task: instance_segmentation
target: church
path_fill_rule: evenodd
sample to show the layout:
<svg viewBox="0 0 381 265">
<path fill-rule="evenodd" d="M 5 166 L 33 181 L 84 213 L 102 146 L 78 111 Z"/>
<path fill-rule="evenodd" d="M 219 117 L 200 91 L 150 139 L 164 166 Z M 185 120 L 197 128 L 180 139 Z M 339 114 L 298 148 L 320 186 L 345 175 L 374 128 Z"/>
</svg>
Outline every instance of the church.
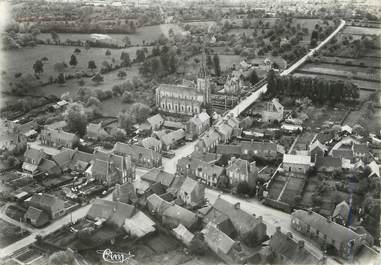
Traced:
<svg viewBox="0 0 381 265">
<path fill-rule="evenodd" d="M 161 84 L 157 87 L 156 92 L 156 105 L 160 110 L 165 112 L 178 114 L 190 116 L 200 113 L 202 109 L 207 107 L 210 103 L 210 81 L 208 77 L 207 71 L 205 70 L 204 63 L 202 63 L 199 74 L 198 73 L 197 83 L 191 82 L 193 81 L 183 80 L 182 84 Z"/>
</svg>

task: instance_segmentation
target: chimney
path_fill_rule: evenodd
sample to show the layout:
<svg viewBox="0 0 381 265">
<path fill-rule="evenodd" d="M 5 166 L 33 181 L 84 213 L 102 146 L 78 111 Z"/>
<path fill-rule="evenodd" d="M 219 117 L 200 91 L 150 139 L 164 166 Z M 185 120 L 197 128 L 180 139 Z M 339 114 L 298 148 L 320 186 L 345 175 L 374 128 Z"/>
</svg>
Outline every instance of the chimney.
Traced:
<svg viewBox="0 0 381 265">
<path fill-rule="evenodd" d="M 308 214 L 311 215 L 312 215 L 312 209 L 310 209 L 312 208 L 308 209 Z"/>
<path fill-rule="evenodd" d="M 304 241 L 303 240 L 299 240 L 298 243 L 298 248 L 299 250 L 304 248 Z"/>
<path fill-rule="evenodd" d="M 276 232 L 281 232 L 281 227 L 279 226 L 276 227 Z"/>
<path fill-rule="evenodd" d="M 238 202 L 234 204 L 234 208 L 236 209 L 240 209 L 240 202 Z"/>
</svg>

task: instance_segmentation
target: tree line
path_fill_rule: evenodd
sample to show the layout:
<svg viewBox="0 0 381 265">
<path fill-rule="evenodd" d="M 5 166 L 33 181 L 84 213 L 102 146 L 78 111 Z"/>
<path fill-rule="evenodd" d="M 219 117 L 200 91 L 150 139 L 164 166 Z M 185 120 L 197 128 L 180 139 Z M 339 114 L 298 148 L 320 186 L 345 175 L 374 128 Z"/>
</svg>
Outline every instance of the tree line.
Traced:
<svg viewBox="0 0 381 265">
<path fill-rule="evenodd" d="M 327 101 L 336 102 L 340 102 L 354 100 L 359 98 L 359 88 L 349 81 L 335 80 L 328 80 L 321 78 L 300 77 L 290 76 L 281 76 L 276 74 L 271 70 L 268 75 L 267 95 L 271 97 L 283 95 L 283 96 L 302 97 L 309 97 L 313 102 L 322 103 Z"/>
</svg>

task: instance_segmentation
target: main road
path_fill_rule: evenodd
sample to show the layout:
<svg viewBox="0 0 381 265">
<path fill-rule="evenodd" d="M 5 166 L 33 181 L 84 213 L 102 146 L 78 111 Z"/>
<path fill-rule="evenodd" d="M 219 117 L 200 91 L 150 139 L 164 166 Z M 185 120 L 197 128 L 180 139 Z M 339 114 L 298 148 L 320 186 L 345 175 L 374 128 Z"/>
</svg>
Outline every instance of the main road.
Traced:
<svg viewBox="0 0 381 265">
<path fill-rule="evenodd" d="M 263 216 L 263 220 L 267 224 L 268 232 L 271 235 L 275 230 L 275 226 L 281 226 L 284 231 L 290 231 L 290 215 L 272 208 L 266 207 L 256 200 L 244 200 L 230 195 L 222 194 L 208 188 L 206 192 L 206 197 L 210 202 L 214 202 L 218 195 L 231 202 L 240 202 L 242 209 L 250 213 Z M 61 218 L 44 228 L 40 229 L 33 229 L 33 232 L 28 236 L 4 248 L 0 249 L 0 259 L 8 256 L 20 249 L 34 243 L 37 235 L 44 236 L 54 232 L 63 226 L 84 217 L 89 209 L 90 205 L 86 205 Z M 197 141 L 186 144 L 175 151 L 176 156 L 171 159 L 163 158 L 163 169 L 168 172 L 175 173 L 177 161 L 181 158 L 191 154 Z M 303 64 L 304 62 L 329 41 L 344 27 L 345 21 L 341 20 L 341 22 L 337 29 L 333 32 L 315 48 L 313 49 L 301 59 L 287 69 L 282 72 L 281 75 L 287 75 Z M 241 102 L 227 113 L 232 113 L 236 117 L 254 103 L 267 89 L 267 85 L 265 84 Z M 306 247 L 318 258 L 322 256 L 320 249 L 307 240 Z M 138 169 L 137 176 L 143 174 L 145 170 Z M 339 264 L 331 259 L 328 259 L 328 264 Z M 303 239 L 299 235 L 294 236 L 298 239 Z M 111 195 L 107 195 L 106 199 L 111 199 Z"/>
</svg>

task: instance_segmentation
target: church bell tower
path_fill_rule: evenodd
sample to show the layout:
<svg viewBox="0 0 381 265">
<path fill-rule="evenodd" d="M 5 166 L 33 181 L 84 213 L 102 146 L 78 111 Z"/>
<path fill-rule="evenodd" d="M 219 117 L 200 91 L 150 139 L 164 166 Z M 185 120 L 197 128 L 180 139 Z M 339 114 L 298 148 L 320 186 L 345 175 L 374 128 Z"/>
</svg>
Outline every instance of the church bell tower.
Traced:
<svg viewBox="0 0 381 265">
<path fill-rule="evenodd" d="M 199 91 L 203 93 L 204 95 L 204 103 L 206 104 L 210 104 L 210 81 L 208 71 L 206 67 L 205 60 L 205 46 L 203 49 L 201 62 L 200 64 L 200 68 L 197 79 L 197 91 Z"/>
</svg>

